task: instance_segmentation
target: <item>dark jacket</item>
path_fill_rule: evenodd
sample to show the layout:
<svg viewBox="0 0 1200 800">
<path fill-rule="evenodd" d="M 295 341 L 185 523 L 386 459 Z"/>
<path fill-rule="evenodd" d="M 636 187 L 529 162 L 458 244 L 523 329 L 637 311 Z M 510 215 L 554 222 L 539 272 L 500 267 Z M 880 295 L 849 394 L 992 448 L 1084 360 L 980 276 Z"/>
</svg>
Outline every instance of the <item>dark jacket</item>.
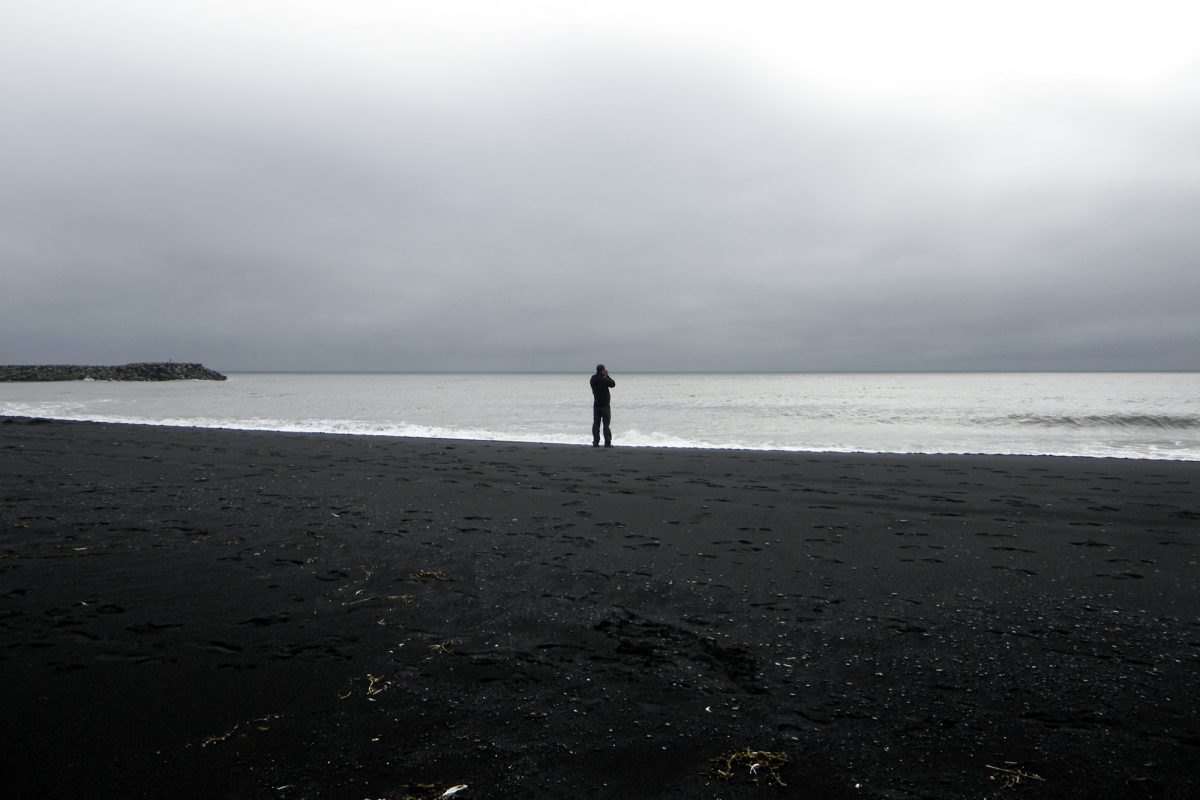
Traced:
<svg viewBox="0 0 1200 800">
<path fill-rule="evenodd" d="M 610 405 L 611 399 L 609 388 L 615 387 L 615 382 L 612 378 L 595 372 L 590 379 L 590 384 L 594 397 L 594 407 L 601 407 Z"/>
</svg>

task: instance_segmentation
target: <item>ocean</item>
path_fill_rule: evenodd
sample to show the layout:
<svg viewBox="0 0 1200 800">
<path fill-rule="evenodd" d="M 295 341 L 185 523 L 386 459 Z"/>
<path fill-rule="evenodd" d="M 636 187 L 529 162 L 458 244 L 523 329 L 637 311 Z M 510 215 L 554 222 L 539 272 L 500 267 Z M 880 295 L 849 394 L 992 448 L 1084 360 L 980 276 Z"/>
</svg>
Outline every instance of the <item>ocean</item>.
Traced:
<svg viewBox="0 0 1200 800">
<path fill-rule="evenodd" d="M 613 374 L 613 430 L 619 446 L 851 452 L 1025 454 L 1200 461 L 1200 373 Z M 232 373 L 227 381 L 0 383 L 0 414 L 179 426 L 574 444 L 590 444 L 591 402 L 587 374 L 434 374 Z"/>
</svg>

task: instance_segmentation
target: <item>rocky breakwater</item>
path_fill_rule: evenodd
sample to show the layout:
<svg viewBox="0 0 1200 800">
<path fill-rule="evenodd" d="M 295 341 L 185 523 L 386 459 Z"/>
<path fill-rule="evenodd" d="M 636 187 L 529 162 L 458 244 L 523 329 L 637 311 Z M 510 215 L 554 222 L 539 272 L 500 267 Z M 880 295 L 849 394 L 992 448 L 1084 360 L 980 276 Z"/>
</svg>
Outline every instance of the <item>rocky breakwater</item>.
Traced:
<svg viewBox="0 0 1200 800">
<path fill-rule="evenodd" d="M 111 366 L 39 365 L 0 365 L 0 381 L 7 382 L 62 381 L 83 380 L 139 381 L 194 380 L 226 380 L 226 376 L 197 363 L 148 362 Z"/>
</svg>

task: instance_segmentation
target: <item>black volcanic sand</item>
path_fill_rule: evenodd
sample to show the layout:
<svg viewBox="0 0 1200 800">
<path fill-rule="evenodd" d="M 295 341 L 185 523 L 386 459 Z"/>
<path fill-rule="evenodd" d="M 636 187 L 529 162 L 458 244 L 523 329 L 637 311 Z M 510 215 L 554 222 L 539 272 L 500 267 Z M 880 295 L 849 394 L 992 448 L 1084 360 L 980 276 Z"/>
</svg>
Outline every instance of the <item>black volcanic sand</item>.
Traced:
<svg viewBox="0 0 1200 800">
<path fill-rule="evenodd" d="M 1013 457 L 830 455 L 575 447 L 182 429 L 9 419 L 0 424 L 0 652 L 7 798 L 429 798 L 466 783 L 453 797 L 804 798 L 1200 798 L 1200 463 Z M 730 758 L 745 749 L 787 756 L 774 786 L 769 755 Z"/>
</svg>

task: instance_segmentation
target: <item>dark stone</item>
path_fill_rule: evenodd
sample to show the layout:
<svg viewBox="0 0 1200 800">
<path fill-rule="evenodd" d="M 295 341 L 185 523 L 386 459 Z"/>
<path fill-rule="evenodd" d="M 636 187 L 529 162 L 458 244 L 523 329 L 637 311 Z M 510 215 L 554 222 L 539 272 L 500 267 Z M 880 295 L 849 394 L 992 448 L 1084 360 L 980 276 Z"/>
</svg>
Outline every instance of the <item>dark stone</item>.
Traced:
<svg viewBox="0 0 1200 800">
<path fill-rule="evenodd" d="M 226 376 L 197 363 L 148 362 L 113 366 L 37 365 L 0 365 L 0 382 L 68 381 L 73 380 L 149 381 L 182 380 L 226 380 Z"/>
</svg>

